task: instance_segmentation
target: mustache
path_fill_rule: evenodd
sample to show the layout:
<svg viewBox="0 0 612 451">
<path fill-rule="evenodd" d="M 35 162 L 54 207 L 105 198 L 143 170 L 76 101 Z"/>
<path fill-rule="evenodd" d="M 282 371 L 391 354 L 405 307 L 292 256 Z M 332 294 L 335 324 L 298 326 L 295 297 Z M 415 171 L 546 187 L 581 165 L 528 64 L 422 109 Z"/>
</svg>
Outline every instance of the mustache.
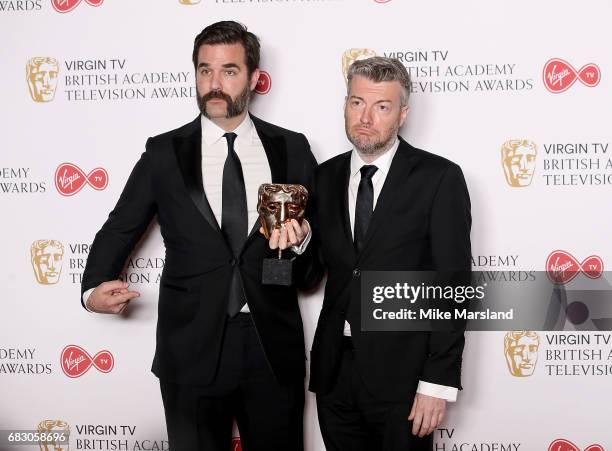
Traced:
<svg viewBox="0 0 612 451">
<path fill-rule="evenodd" d="M 220 99 L 225 100 L 229 105 L 233 102 L 232 98 L 228 94 L 223 92 L 224 91 L 210 91 L 210 92 L 203 96 L 201 99 L 202 102 L 206 102 L 213 99 Z"/>
</svg>

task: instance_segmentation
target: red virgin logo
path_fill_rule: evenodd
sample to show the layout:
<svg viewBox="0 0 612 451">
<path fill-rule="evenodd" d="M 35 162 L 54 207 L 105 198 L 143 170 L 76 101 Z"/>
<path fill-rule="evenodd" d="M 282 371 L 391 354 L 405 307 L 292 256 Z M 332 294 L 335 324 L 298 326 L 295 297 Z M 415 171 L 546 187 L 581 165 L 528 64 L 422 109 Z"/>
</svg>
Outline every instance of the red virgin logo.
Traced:
<svg viewBox="0 0 612 451">
<path fill-rule="evenodd" d="M 83 0 L 52 0 L 52 5 L 55 10 L 60 13 L 66 13 L 71 11 L 77 7 Z M 104 0 L 85 0 L 85 2 L 92 6 L 97 7 L 101 5 Z"/>
<path fill-rule="evenodd" d="M 271 77 L 268 73 L 264 71 L 260 71 L 260 75 L 255 88 L 255 92 L 262 95 L 266 94 L 270 91 L 272 83 Z"/>
<path fill-rule="evenodd" d="M 578 70 L 576 70 L 567 62 L 558 58 L 553 58 L 546 63 L 543 70 L 543 82 L 548 90 L 553 93 L 561 93 L 568 89 L 578 80 L 587 87 L 593 87 L 599 84 L 601 77 L 601 72 L 599 68 L 596 64 L 592 63 L 587 64 Z"/>
<path fill-rule="evenodd" d="M 548 451 L 581 451 L 576 445 L 568 440 L 564 439 L 557 439 L 552 442 L 549 446 Z M 601 445 L 597 444 L 593 444 L 586 447 L 583 451 L 605 451 Z"/>
<path fill-rule="evenodd" d="M 572 280 L 581 272 L 590 279 L 595 279 L 600 277 L 604 269 L 604 265 L 602 260 L 599 256 L 591 255 L 580 262 L 573 256 L 567 252 L 560 250 L 554 250 L 548 257 L 546 263 L 546 271 L 549 278 L 553 283 L 560 284 L 566 284 Z"/>
<path fill-rule="evenodd" d="M 98 167 L 86 174 L 77 166 L 71 163 L 62 163 L 56 170 L 54 178 L 56 188 L 60 194 L 67 196 L 71 196 L 77 193 L 88 183 L 94 190 L 104 190 L 108 184 L 108 173 L 104 168 Z"/>
<path fill-rule="evenodd" d="M 77 378 L 84 374 L 93 366 L 102 373 L 109 373 L 114 368 L 114 359 L 112 355 L 109 351 L 105 350 L 100 351 L 92 357 L 82 348 L 76 345 L 68 345 L 62 350 L 61 357 L 61 366 L 65 375 L 71 378 Z"/>
<path fill-rule="evenodd" d="M 241 441 L 240 437 L 234 437 L 233 439 L 232 437 L 231 447 L 231 451 L 242 451 Z"/>
</svg>

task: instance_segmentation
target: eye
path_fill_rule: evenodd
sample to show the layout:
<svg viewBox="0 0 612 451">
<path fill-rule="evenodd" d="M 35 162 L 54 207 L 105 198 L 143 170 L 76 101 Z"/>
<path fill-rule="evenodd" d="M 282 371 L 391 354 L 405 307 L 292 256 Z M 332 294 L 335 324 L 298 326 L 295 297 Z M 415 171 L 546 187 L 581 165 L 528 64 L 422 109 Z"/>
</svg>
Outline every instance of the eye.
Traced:
<svg viewBox="0 0 612 451">
<path fill-rule="evenodd" d="M 209 69 L 203 68 L 200 70 L 200 74 L 203 75 L 209 75 L 211 71 Z"/>
<path fill-rule="evenodd" d="M 267 208 L 269 212 L 274 213 L 278 210 L 279 206 L 279 203 L 275 202 L 274 202 L 267 204 Z"/>
<path fill-rule="evenodd" d="M 225 75 L 232 76 L 236 75 L 236 71 L 234 70 L 227 70 L 225 73 L 227 74 Z"/>
</svg>

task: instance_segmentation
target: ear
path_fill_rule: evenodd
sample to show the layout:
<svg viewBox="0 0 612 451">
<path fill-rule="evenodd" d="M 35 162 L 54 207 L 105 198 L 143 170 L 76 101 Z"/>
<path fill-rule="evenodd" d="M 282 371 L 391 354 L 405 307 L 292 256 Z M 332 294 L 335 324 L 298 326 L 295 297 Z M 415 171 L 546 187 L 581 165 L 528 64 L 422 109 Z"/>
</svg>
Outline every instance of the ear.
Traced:
<svg viewBox="0 0 612 451">
<path fill-rule="evenodd" d="M 400 128 L 405 122 L 407 117 L 409 112 L 410 112 L 410 107 L 406 106 L 400 108 Z"/>
<path fill-rule="evenodd" d="M 251 75 L 250 82 L 250 90 L 253 91 L 257 85 L 260 75 L 260 71 L 258 67 L 257 69 L 255 69 Z"/>
</svg>

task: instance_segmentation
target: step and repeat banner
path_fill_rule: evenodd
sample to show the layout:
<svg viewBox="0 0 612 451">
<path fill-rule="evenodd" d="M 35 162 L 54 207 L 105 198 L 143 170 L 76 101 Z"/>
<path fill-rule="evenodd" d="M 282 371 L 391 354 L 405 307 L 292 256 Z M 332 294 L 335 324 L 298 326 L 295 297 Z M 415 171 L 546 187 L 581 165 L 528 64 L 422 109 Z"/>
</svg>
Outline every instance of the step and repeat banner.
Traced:
<svg viewBox="0 0 612 451">
<path fill-rule="evenodd" d="M 233 19 L 244 23 L 262 39 L 262 74 L 251 109 L 260 118 L 306 134 L 319 163 L 349 149 L 343 125 L 344 73 L 354 59 L 375 55 L 397 57 L 412 75 L 411 112 L 401 134 L 414 145 L 456 161 L 464 171 L 472 201 L 473 269 L 502 272 L 519 284 L 544 269 L 574 268 L 577 280 L 598 276 L 612 260 L 612 219 L 611 34 L 612 2 L 601 0 L 579 3 L 566 0 L 532 2 L 365 0 L 0 0 L 1 119 L 0 204 L 2 231 L 0 341 L 0 429 L 70 433 L 70 443 L 47 448 L 34 443 L 11 449 L 72 450 L 168 450 L 159 383 L 149 370 L 154 349 L 159 279 L 164 266 L 164 250 L 158 228 L 154 223 L 128 261 L 122 277 L 142 294 L 121 317 L 90 314 L 79 306 L 80 284 L 91 241 L 116 201 L 148 137 L 177 127 L 197 117 L 191 52 L 194 36 L 213 21 Z M 463 387 L 442 426 L 434 432 L 436 451 L 612 450 L 609 407 L 612 403 L 612 334 L 580 326 L 591 319 L 588 312 L 561 332 L 532 331 L 468 332 L 464 356 Z M 322 301 L 322 288 L 299 299 L 309 350 Z M 323 450 L 313 396 L 308 394 L 305 415 L 306 450 Z"/>
</svg>

